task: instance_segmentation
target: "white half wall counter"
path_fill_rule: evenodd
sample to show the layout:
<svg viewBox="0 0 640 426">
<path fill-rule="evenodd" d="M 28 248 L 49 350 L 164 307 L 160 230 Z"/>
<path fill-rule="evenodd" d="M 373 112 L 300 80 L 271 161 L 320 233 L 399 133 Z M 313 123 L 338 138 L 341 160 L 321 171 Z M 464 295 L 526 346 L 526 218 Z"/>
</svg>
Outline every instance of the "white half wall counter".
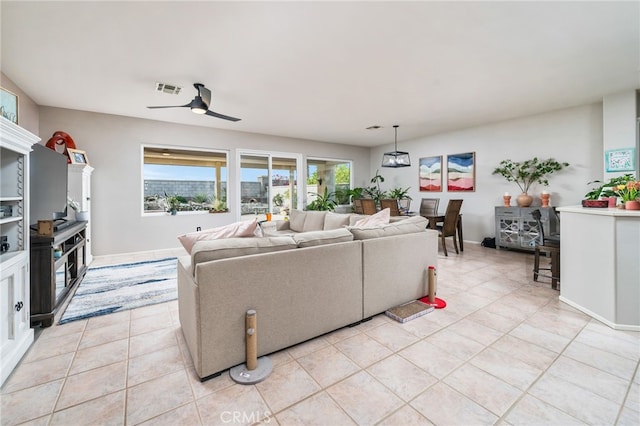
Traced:
<svg viewBox="0 0 640 426">
<path fill-rule="evenodd" d="M 556 209 L 561 213 L 561 261 L 560 300 L 615 329 L 640 331 L 640 212 L 613 208 L 584 208 L 580 206 L 569 206 Z"/>
</svg>

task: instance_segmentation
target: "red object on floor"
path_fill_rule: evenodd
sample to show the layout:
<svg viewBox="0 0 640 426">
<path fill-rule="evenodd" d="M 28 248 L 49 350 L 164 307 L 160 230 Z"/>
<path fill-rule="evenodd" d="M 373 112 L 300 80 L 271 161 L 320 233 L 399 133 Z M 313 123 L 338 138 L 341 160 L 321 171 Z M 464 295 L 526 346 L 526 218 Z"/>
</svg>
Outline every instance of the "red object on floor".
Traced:
<svg viewBox="0 0 640 426">
<path fill-rule="evenodd" d="M 430 302 L 428 295 L 424 297 L 419 299 L 419 301 L 431 306 L 435 307 L 437 309 L 442 309 L 446 307 L 446 303 L 447 302 L 442 299 L 436 297 L 433 302 L 434 303 Z"/>
</svg>

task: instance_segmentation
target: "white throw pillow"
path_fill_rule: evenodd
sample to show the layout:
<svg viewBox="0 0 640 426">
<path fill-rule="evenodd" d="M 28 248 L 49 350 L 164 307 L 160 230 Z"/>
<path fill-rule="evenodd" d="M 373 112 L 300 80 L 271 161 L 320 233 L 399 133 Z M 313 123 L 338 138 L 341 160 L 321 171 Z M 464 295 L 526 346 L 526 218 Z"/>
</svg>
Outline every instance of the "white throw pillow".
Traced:
<svg viewBox="0 0 640 426">
<path fill-rule="evenodd" d="M 390 210 L 391 209 L 387 208 L 380 211 L 373 215 L 371 215 L 357 221 L 354 225 L 354 227 L 361 228 L 374 228 L 388 224 L 390 219 Z"/>
<path fill-rule="evenodd" d="M 209 240 L 239 237 L 251 237 L 255 236 L 257 225 L 257 217 L 252 221 L 242 221 L 223 226 L 178 236 L 179 240 L 187 252 L 191 254 L 193 246 L 197 241 Z"/>
</svg>

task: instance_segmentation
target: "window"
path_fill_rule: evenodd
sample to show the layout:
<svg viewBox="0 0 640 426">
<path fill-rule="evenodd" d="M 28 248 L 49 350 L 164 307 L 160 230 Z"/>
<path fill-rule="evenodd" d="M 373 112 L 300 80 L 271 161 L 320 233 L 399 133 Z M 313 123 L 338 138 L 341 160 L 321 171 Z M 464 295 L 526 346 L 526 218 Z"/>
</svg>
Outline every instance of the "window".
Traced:
<svg viewBox="0 0 640 426">
<path fill-rule="evenodd" d="M 227 153 L 219 151 L 193 150 L 173 148 L 143 146 L 143 180 L 144 184 L 143 199 L 143 210 L 144 214 L 170 211 L 173 206 L 178 211 L 227 211 Z"/>
<path fill-rule="evenodd" d="M 307 185 L 306 206 L 315 199 L 317 194 L 324 194 L 325 188 L 330 196 L 333 192 L 333 198 L 339 205 L 345 205 L 349 204 L 349 192 L 351 185 L 351 161 L 307 158 Z"/>
<path fill-rule="evenodd" d="M 241 217 L 246 220 L 257 216 L 260 221 L 266 219 L 266 213 L 271 212 L 276 218 L 287 216 L 291 209 L 296 209 L 298 205 L 298 169 L 299 155 L 293 154 L 281 154 L 257 153 L 240 153 L 240 201 Z"/>
</svg>

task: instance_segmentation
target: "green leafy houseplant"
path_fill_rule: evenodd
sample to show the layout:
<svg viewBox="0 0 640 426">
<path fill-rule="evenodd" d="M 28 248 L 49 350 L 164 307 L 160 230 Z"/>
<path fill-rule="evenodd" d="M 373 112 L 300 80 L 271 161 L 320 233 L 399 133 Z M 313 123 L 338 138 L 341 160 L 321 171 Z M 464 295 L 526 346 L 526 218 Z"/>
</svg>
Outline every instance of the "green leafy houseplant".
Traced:
<svg viewBox="0 0 640 426">
<path fill-rule="evenodd" d="M 408 195 L 410 188 L 410 187 L 405 188 L 407 189 L 399 188 L 395 188 L 391 189 L 388 193 L 388 196 L 392 199 L 402 200 L 403 199 L 412 200 L 412 198 Z"/>
<path fill-rule="evenodd" d="M 335 194 L 332 192 L 328 192 L 328 189 L 325 187 L 323 194 L 309 193 L 310 194 L 314 194 L 318 197 L 311 202 L 307 206 L 307 210 L 328 211 L 333 211 L 337 205 L 334 199 Z"/>
<path fill-rule="evenodd" d="M 548 177 L 552 174 L 561 170 L 569 165 L 569 163 L 563 162 L 559 162 L 552 158 L 545 160 L 539 160 L 536 156 L 532 159 L 521 162 L 516 162 L 509 159 L 500 162 L 500 166 L 495 169 L 492 174 L 502 176 L 509 182 L 515 182 L 523 193 L 527 193 L 534 182 L 546 186 L 548 185 Z"/>
<path fill-rule="evenodd" d="M 364 189 L 365 194 L 374 200 L 378 205 L 380 200 L 386 197 L 386 192 L 382 191 L 380 187 L 380 183 L 384 182 L 384 177 L 380 175 L 378 171 L 376 171 L 376 175 L 370 181 L 373 185 L 369 187 Z"/>
<path fill-rule="evenodd" d="M 616 189 L 618 185 L 625 185 L 629 182 L 634 180 L 633 174 L 626 174 L 626 175 L 614 177 L 605 183 L 599 180 L 595 180 L 588 183 L 590 185 L 600 183 L 601 185 L 594 187 L 588 192 L 585 195 L 585 199 L 590 200 L 597 200 L 601 198 L 606 198 L 617 197 Z"/>
<path fill-rule="evenodd" d="M 172 214 L 175 214 L 180 204 L 180 200 L 178 196 L 169 196 L 165 191 L 164 196 L 168 209 Z"/>
</svg>

